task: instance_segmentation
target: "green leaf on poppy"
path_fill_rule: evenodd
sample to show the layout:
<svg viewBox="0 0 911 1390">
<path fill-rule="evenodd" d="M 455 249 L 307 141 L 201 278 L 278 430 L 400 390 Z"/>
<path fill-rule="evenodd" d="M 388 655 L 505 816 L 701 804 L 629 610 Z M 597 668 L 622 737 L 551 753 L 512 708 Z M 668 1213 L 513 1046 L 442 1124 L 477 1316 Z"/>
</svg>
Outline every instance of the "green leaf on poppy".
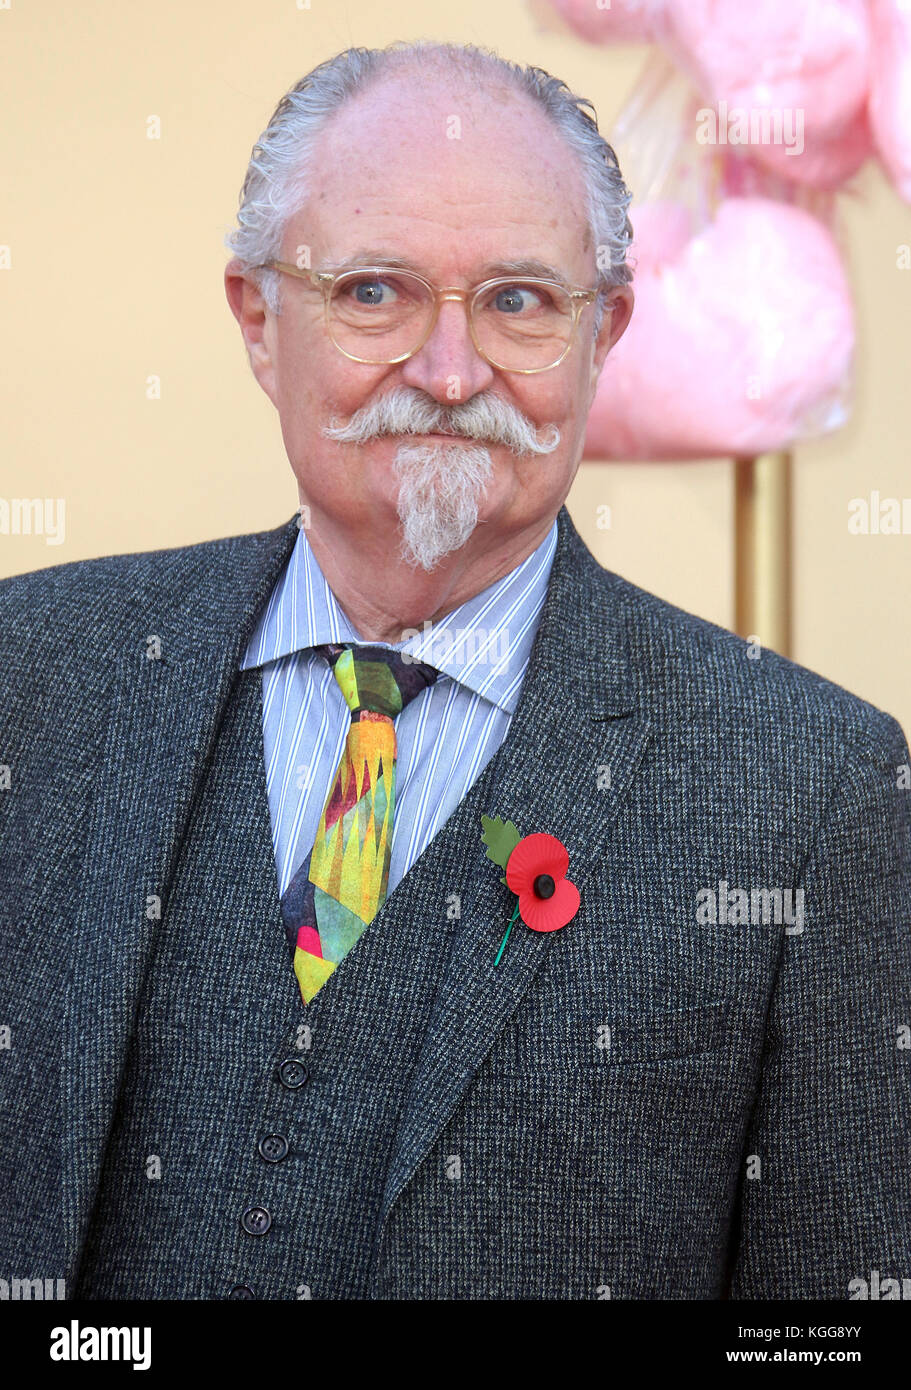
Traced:
<svg viewBox="0 0 911 1390">
<path fill-rule="evenodd" d="M 504 822 L 500 817 L 491 818 L 482 814 L 482 840 L 487 846 L 487 857 L 495 863 L 505 868 L 512 852 L 521 839 L 520 833 L 511 821 Z"/>
</svg>

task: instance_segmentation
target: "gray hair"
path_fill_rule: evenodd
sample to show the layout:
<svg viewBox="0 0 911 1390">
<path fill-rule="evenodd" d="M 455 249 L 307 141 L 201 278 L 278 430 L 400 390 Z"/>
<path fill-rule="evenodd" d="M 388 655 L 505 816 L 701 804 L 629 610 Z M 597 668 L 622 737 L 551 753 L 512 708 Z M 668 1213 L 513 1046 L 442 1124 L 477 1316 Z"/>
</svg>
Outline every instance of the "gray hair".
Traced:
<svg viewBox="0 0 911 1390">
<path fill-rule="evenodd" d="M 423 69 L 429 61 L 446 62 L 476 81 L 507 82 L 539 103 L 578 158 L 587 192 L 589 226 L 596 250 L 600 294 L 596 305 L 595 334 L 601 325 L 606 291 L 633 279 L 626 257 L 633 233 L 626 211 L 632 196 L 623 179 L 614 150 L 600 135 L 592 102 L 575 95 L 564 82 L 536 66 L 525 66 L 505 60 L 489 48 L 423 40 L 396 42 L 383 49 L 349 48 L 322 62 L 285 94 L 253 149 L 241 192 L 237 228 L 226 236 L 225 243 L 248 271 L 279 255 L 285 226 L 306 196 L 309 168 L 317 136 L 331 115 L 348 100 L 393 71 L 416 62 Z M 269 269 L 254 271 L 254 278 L 272 312 L 280 313 L 280 273 Z"/>
</svg>

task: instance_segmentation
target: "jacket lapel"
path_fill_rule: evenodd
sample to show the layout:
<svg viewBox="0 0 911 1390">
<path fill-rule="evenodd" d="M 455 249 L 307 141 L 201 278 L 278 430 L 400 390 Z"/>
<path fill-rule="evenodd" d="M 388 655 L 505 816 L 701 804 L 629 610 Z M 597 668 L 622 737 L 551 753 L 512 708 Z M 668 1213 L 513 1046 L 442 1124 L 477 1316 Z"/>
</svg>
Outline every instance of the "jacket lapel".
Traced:
<svg viewBox="0 0 911 1390">
<path fill-rule="evenodd" d="M 635 775 L 648 740 L 650 725 L 637 711 L 625 607 L 617 578 L 601 568 L 581 540 L 564 507 L 558 517 L 559 538 L 541 621 L 517 707 L 507 738 L 454 814 L 402 882 L 409 885 L 400 907 L 438 899 L 441 863 L 459 872 L 461 924 L 406 1098 L 387 1177 L 377 1234 L 377 1251 L 391 1207 L 454 1110 L 460 1098 L 543 963 L 555 934 L 531 932 L 517 920 L 498 968 L 492 966 L 515 901 L 481 842 L 481 813 L 513 820 L 522 835 L 541 831 L 557 836 L 569 850 L 569 876 L 585 899 L 585 880 L 603 861 L 611 822 Z M 610 789 L 599 788 L 598 772 L 610 770 Z M 385 908 L 394 916 L 398 888 Z"/>
<path fill-rule="evenodd" d="M 68 1279 L 73 1280 L 96 1192 L 119 1084 L 142 987 L 199 779 L 213 748 L 220 720 L 255 622 L 293 548 L 297 532 L 297 518 L 275 531 L 177 551 L 156 569 L 145 556 L 136 557 L 135 599 L 119 626 L 123 638 L 116 656 L 112 704 L 97 715 L 104 734 L 82 880 L 78 891 L 70 942 L 74 970 L 64 1007 L 65 1056 L 73 1061 L 64 1086 L 63 1187 Z"/>
</svg>

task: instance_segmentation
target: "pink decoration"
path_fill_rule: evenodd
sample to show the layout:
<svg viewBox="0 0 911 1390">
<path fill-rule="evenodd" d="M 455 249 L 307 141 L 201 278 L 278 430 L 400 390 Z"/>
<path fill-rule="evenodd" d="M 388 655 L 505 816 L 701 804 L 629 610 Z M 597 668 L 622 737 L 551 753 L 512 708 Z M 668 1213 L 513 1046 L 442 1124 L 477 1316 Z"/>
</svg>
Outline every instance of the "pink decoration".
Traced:
<svg viewBox="0 0 911 1390">
<path fill-rule="evenodd" d="M 553 0 L 554 6 L 577 34 L 588 41 L 596 43 L 623 42 L 656 42 L 663 31 L 665 0 L 614 0 L 605 8 L 599 8 L 593 0 Z"/>
<path fill-rule="evenodd" d="M 873 42 L 869 112 L 873 134 L 881 160 L 901 197 L 911 203 L 911 7 L 902 0 L 869 0 Z"/>
<path fill-rule="evenodd" d="M 844 389 L 852 358 L 854 331 L 850 291 L 835 242 L 823 223 L 802 209 L 761 198 L 732 198 L 722 201 L 712 222 L 688 240 L 687 213 L 675 204 L 647 203 L 636 210 L 634 250 L 636 306 L 628 329 L 607 358 L 589 420 L 584 456 L 594 459 L 683 459 L 755 455 L 791 446 L 795 438 L 836 428 L 845 422 Z"/>
<path fill-rule="evenodd" d="M 785 127 L 802 122 L 800 141 L 791 143 L 764 140 L 751 146 L 751 153 L 780 175 L 817 187 L 833 188 L 851 176 L 872 151 L 865 118 L 870 68 L 870 34 L 865 0 L 751 0 L 750 5 L 726 0 L 684 0 L 667 5 L 667 51 L 690 77 L 709 105 L 725 104 L 725 111 L 766 112 L 783 119 Z"/>
<path fill-rule="evenodd" d="M 651 59 L 610 136 L 635 197 L 632 209 L 636 306 L 630 326 L 605 363 L 589 424 L 585 457 L 605 459 L 678 459 L 759 455 L 838 428 L 848 418 L 854 335 L 851 295 L 832 230 L 837 225 L 832 195 L 876 152 L 901 197 L 911 203 L 911 0 L 608 0 L 552 0 L 573 31 L 592 44 L 639 42 L 656 46 Z"/>
<path fill-rule="evenodd" d="M 714 108 L 726 127 L 733 129 L 742 112 L 748 122 L 763 112 L 783 124 L 771 139 L 761 136 L 750 148 L 754 157 L 783 178 L 815 188 L 833 190 L 848 180 L 874 151 L 866 114 L 871 75 L 871 39 L 867 0 L 685 0 L 613 0 L 608 9 L 599 9 L 588 0 L 553 0 L 558 10 L 579 36 L 596 43 L 633 41 L 658 43 L 694 84 L 706 105 Z M 901 0 L 889 0 L 882 9 L 896 11 Z"/>
</svg>

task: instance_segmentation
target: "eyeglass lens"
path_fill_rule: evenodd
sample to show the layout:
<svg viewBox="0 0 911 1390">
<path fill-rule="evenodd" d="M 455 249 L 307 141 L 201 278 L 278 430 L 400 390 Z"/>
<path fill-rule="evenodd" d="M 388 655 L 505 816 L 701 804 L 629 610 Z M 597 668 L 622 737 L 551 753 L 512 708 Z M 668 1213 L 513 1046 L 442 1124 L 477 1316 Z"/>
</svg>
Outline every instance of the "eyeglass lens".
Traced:
<svg viewBox="0 0 911 1390">
<path fill-rule="evenodd" d="M 344 274 L 335 282 L 329 306 L 329 328 L 337 347 L 360 360 L 378 364 L 389 362 L 416 351 L 426 336 L 435 309 L 433 295 L 421 281 L 405 272 L 354 271 Z M 573 303 L 571 296 L 559 286 L 518 279 L 492 286 L 475 297 L 471 307 L 472 323 L 477 345 L 493 364 L 507 370 L 541 369 L 555 364 L 563 356 L 572 333 Z"/>
</svg>

